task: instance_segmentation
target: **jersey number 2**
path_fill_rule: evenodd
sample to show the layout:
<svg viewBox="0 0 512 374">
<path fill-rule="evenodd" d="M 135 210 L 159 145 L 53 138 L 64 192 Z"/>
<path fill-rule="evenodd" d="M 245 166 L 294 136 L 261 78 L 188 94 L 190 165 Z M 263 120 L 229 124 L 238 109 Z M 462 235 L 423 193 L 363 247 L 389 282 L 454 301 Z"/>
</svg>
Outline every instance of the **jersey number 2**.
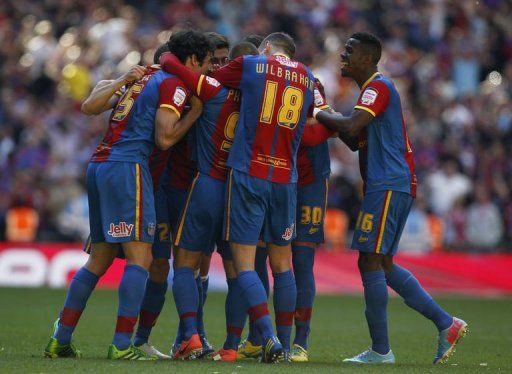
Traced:
<svg viewBox="0 0 512 374">
<path fill-rule="evenodd" d="M 277 125 L 293 130 L 298 125 L 303 104 L 303 92 L 295 87 L 289 86 L 284 89 L 282 96 L 281 105 L 278 110 L 277 119 Z M 270 80 L 266 82 L 262 109 L 260 117 L 260 122 L 265 123 L 271 123 L 273 117 L 275 106 L 278 84 L 277 82 L 271 81 Z"/>
</svg>

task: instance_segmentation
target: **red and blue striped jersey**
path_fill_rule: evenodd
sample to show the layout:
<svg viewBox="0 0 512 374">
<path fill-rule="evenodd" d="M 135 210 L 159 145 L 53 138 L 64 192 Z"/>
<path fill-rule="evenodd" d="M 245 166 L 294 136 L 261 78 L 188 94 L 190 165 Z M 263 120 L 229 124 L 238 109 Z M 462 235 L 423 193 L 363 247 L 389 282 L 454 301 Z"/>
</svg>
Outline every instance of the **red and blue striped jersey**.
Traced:
<svg viewBox="0 0 512 374">
<path fill-rule="evenodd" d="M 224 88 L 216 79 L 203 75 L 199 79 L 195 93 L 201 100 L 204 104 L 202 113 L 191 132 L 191 141 L 192 157 L 196 161 L 199 172 L 220 180 L 226 180 L 228 172 L 227 161 L 230 151 L 239 117 L 241 96 L 239 90 Z"/>
<path fill-rule="evenodd" d="M 413 153 L 407 133 L 406 125 L 403 116 L 399 94 L 391 80 L 377 72 L 369 78 L 362 87 L 355 109 L 364 110 L 371 114 L 374 118 L 369 124 L 359 135 L 359 156 L 360 168 L 365 187 L 365 192 L 384 190 L 393 190 L 408 193 L 415 197 L 417 182 L 414 168 Z"/>
<path fill-rule="evenodd" d="M 147 67 L 147 73 L 139 80 L 129 85 L 120 98 L 110 117 L 108 129 L 103 139 L 91 158 L 92 162 L 116 161 L 137 162 L 147 162 L 155 146 L 154 137 L 156 109 L 163 107 L 171 109 L 180 117 L 189 95 L 183 83 L 179 78 L 156 67 Z"/>
<path fill-rule="evenodd" d="M 297 151 L 306 120 L 311 113 L 313 105 L 315 83 L 313 75 L 308 67 L 283 55 L 261 56 L 241 56 L 232 61 L 226 66 L 215 71 L 213 75 L 219 82 L 228 87 L 240 89 L 242 96 L 239 119 L 228 160 L 228 166 L 258 178 L 279 183 L 297 183 Z"/>
<path fill-rule="evenodd" d="M 298 186 L 300 187 L 308 185 L 329 177 L 330 173 L 330 159 L 328 145 L 329 142 L 325 141 L 315 146 L 308 146 L 300 145 L 299 148 L 297 157 L 298 179 Z"/>
<path fill-rule="evenodd" d="M 197 172 L 196 163 L 192 160 L 191 155 L 189 141 L 191 131 L 190 129 L 186 136 L 177 143 L 171 148 L 167 164 L 166 180 L 162 182 L 172 188 L 186 190 L 189 188 Z"/>
</svg>

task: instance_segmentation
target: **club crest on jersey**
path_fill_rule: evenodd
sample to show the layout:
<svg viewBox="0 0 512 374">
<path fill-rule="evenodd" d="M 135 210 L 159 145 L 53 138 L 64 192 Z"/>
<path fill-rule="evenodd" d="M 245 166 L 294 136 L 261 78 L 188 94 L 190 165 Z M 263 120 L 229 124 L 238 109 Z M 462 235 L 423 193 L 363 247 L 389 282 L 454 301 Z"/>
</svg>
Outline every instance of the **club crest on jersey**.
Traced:
<svg viewBox="0 0 512 374">
<path fill-rule="evenodd" d="M 155 235 L 156 226 L 155 223 L 149 223 L 148 226 L 147 230 L 148 234 L 148 235 L 153 236 Z"/>
<path fill-rule="evenodd" d="M 292 223 L 290 227 L 286 228 L 282 236 L 283 239 L 286 240 L 290 240 L 292 238 L 294 230 L 295 224 L 296 223 Z"/>
<path fill-rule="evenodd" d="M 371 88 L 369 88 L 365 90 L 361 98 L 361 103 L 364 105 L 370 105 L 374 104 L 378 95 L 378 93 L 375 89 Z"/>
<path fill-rule="evenodd" d="M 215 87 L 219 87 L 220 86 L 220 82 L 219 82 L 215 79 L 211 77 L 207 76 L 205 78 L 207 82 L 211 85 Z"/>
<path fill-rule="evenodd" d="M 127 237 L 131 236 L 134 226 L 133 224 L 128 224 L 125 222 L 119 222 L 119 224 L 110 223 L 108 234 L 109 235 L 116 238 L 121 237 Z"/>
<path fill-rule="evenodd" d="M 174 94 L 173 99 L 174 104 L 178 105 L 176 106 L 181 106 L 184 104 L 186 97 L 186 93 L 184 89 L 180 87 L 177 87 Z"/>
</svg>

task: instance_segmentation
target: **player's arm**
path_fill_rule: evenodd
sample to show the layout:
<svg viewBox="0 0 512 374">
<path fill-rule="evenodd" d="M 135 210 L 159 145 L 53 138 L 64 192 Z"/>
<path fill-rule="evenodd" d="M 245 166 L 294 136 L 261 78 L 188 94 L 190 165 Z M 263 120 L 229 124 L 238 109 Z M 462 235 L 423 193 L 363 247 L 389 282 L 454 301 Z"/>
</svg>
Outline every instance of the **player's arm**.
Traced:
<svg viewBox="0 0 512 374">
<path fill-rule="evenodd" d="M 157 111 L 156 115 L 155 132 L 155 143 L 158 148 L 162 150 L 166 150 L 175 144 L 184 137 L 187 132 L 200 116 L 202 112 L 202 102 L 197 97 L 192 96 L 189 101 L 191 107 L 187 114 L 180 118 L 174 110 L 164 107 L 160 107 Z"/>
<path fill-rule="evenodd" d="M 223 67 L 212 72 L 211 76 L 225 86 L 231 88 L 239 89 L 241 84 L 243 71 L 244 61 L 244 56 L 239 56 L 231 61 Z"/>
<path fill-rule="evenodd" d="M 351 136 L 347 134 L 339 133 L 338 134 L 338 138 L 349 147 L 349 149 L 355 152 L 356 151 L 359 149 L 358 146 L 358 136 Z"/>
<path fill-rule="evenodd" d="M 329 113 L 316 108 L 314 114 L 315 119 L 338 133 L 349 136 L 350 138 L 357 137 L 360 132 L 376 117 L 380 115 L 386 108 L 389 102 L 390 93 L 388 88 L 383 82 L 377 81 L 370 84 L 361 95 L 357 103 L 354 108 L 355 109 L 351 115 L 346 117 L 339 113 Z"/>
<path fill-rule="evenodd" d="M 318 145 L 322 143 L 332 136 L 334 132 L 320 123 L 316 123 L 314 124 L 305 126 L 301 139 L 301 144 L 305 146 L 314 146 Z"/>
<path fill-rule="evenodd" d="M 114 107 L 117 103 L 120 95 L 120 91 L 124 85 L 131 83 L 143 77 L 145 73 L 145 67 L 136 65 L 132 67 L 129 71 L 118 78 L 114 80 L 102 80 L 96 85 L 91 93 L 82 104 L 81 109 L 82 112 L 87 115 L 96 115 Z"/>
<path fill-rule="evenodd" d="M 196 95 L 201 101 L 206 102 L 212 98 L 221 88 L 221 84 L 214 79 L 195 72 L 181 63 L 179 59 L 173 54 L 166 52 L 160 58 L 160 62 L 164 70 L 179 77 L 188 89 Z"/>
</svg>

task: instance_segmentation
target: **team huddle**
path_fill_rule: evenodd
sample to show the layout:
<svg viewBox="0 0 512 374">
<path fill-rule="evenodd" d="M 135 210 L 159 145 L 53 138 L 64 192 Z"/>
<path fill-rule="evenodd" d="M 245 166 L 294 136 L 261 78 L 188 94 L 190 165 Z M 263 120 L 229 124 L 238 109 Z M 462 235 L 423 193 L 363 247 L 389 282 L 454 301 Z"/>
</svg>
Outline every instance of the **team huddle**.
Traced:
<svg viewBox="0 0 512 374">
<path fill-rule="evenodd" d="M 126 266 L 119 288 L 119 307 L 115 331 L 107 358 L 137 360 L 210 358 L 222 361 L 259 358 L 263 362 L 307 362 L 310 324 L 315 293 L 313 266 L 316 247 L 322 243 L 330 166 L 327 139 L 336 136 L 354 151 L 358 150 L 364 187 L 364 196 L 351 248 L 360 251 L 358 264 L 364 288 L 366 315 L 372 343 L 370 349 L 343 361 L 358 363 L 395 363 L 395 358 L 388 341 L 386 310 L 389 286 L 404 298 L 405 303 L 435 323 L 439 331 L 438 349 L 433 363 L 445 362 L 467 330 L 467 323 L 446 313 L 407 270 L 393 263 L 398 243 L 416 192 L 413 155 L 401 109 L 400 98 L 391 80 L 377 71 L 382 46 L 377 38 L 367 33 L 352 34 L 341 56 L 341 74 L 354 80 L 362 90 L 352 114 L 346 117 L 328 107 L 322 86 L 306 65 L 294 60 L 295 41 L 285 33 L 273 33 L 264 38 L 252 35 L 231 47 L 226 37 L 213 32 L 179 31 L 155 51 L 153 66 L 135 66 L 118 79 L 99 82 L 82 105 L 82 111 L 89 116 L 111 111 L 107 132 L 91 159 L 86 173 L 90 223 L 89 260 L 75 275 L 44 355 L 48 357 L 82 357 L 72 341 L 72 334 L 99 278 L 106 272 L 116 257 L 126 258 Z M 225 308 L 226 338 L 221 348 L 215 351 L 207 338 L 203 322 L 203 307 L 207 296 L 209 263 L 214 249 L 221 255 L 228 285 Z M 159 352 L 148 340 L 164 304 L 172 251 L 173 273 L 172 292 L 179 317 L 179 327 L 169 355 Z M 267 258 L 272 271 L 275 330 L 268 308 L 269 286 Z M 244 341 L 240 338 L 249 315 L 249 333 Z"/>
</svg>

